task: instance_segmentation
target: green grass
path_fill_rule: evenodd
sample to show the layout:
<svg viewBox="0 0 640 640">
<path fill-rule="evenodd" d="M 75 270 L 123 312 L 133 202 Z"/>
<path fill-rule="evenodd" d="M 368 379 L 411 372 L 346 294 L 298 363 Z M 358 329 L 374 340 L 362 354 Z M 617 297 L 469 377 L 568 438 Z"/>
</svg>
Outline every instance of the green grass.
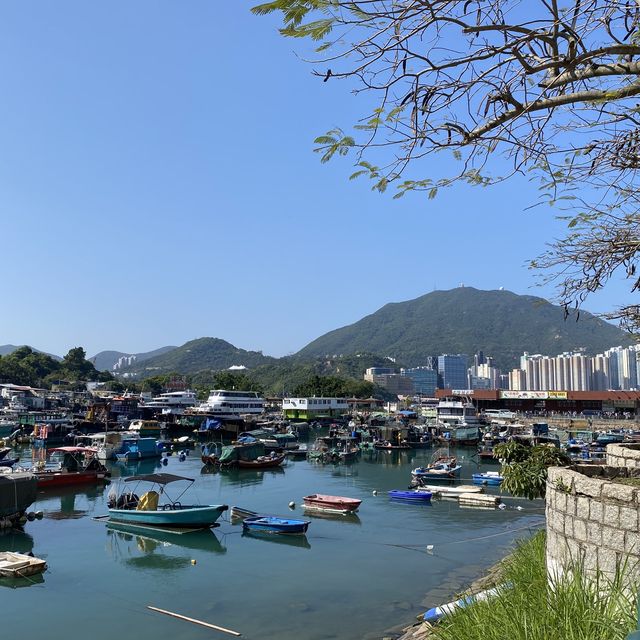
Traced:
<svg viewBox="0 0 640 640">
<path fill-rule="evenodd" d="M 477 602 L 448 616 L 435 628 L 433 637 L 442 640 L 624 640 L 630 632 L 636 628 L 636 592 L 631 593 L 624 588 L 626 569 L 622 568 L 616 576 L 610 579 L 602 575 L 586 581 L 581 565 L 575 565 L 563 580 L 551 585 L 548 581 L 545 563 L 545 534 L 541 532 L 519 545 L 506 563 L 503 574 L 504 582 L 500 596 L 485 602 Z"/>
</svg>

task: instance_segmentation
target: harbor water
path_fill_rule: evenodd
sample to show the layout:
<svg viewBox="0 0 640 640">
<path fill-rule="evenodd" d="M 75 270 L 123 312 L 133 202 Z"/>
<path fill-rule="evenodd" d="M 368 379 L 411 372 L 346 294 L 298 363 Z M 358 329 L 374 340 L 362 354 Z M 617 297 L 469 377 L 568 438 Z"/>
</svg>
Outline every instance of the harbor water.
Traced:
<svg viewBox="0 0 640 640">
<path fill-rule="evenodd" d="M 280 470 L 237 470 L 204 472 L 197 449 L 183 461 L 172 455 L 166 467 L 153 460 L 131 465 L 111 464 L 112 484 L 125 475 L 163 471 L 197 479 L 182 502 L 236 505 L 259 512 L 308 518 L 311 523 L 306 537 L 263 536 L 254 538 L 229 522 L 227 511 L 215 531 L 174 537 L 153 533 L 144 536 L 111 529 L 94 517 L 107 514 L 108 486 L 42 492 L 32 509 L 44 511 L 44 520 L 26 523 L 25 532 L 0 533 L 0 550 L 31 551 L 49 564 L 42 577 L 0 582 L 5 637 L 61 639 L 82 630 L 94 640 L 141 638 L 194 640 L 221 636 L 225 634 L 149 611 L 148 604 L 234 630 L 254 640 L 311 640 L 380 638 L 393 626 L 410 624 L 417 614 L 448 599 L 506 554 L 514 542 L 544 524 L 543 503 L 505 498 L 508 508 L 501 510 L 462 508 L 454 501 L 434 501 L 426 506 L 389 501 L 387 490 L 407 488 L 412 468 L 429 462 L 431 449 L 405 452 L 364 451 L 359 462 L 333 466 L 293 460 Z M 323 493 L 363 499 L 357 516 L 334 516 L 305 513 L 301 508 L 303 495 Z M 469 485 L 473 471 L 497 469 L 496 465 L 478 465 L 470 448 L 456 451 L 463 464 L 462 480 Z"/>
</svg>

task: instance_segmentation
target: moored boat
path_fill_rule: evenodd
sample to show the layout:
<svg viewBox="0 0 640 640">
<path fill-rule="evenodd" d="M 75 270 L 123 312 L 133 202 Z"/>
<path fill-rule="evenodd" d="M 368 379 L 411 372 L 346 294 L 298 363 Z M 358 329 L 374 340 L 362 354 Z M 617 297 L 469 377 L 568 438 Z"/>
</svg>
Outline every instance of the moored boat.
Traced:
<svg viewBox="0 0 640 640">
<path fill-rule="evenodd" d="M 40 467 L 36 465 L 32 470 L 36 476 L 38 489 L 85 484 L 96 484 L 107 480 L 110 474 L 106 467 L 100 463 L 96 456 L 96 452 L 93 448 L 68 446 L 56 448 L 49 451 L 50 454 L 63 453 L 63 461 L 54 468 L 48 468 L 44 465 Z"/>
<path fill-rule="evenodd" d="M 34 575 L 42 572 L 47 568 L 46 561 L 27 554 L 5 551 L 0 553 L 0 576 L 4 577 L 17 578 Z"/>
<path fill-rule="evenodd" d="M 261 469 L 279 467 L 284 461 L 287 455 L 283 454 L 276 456 L 261 456 L 254 460 L 248 460 L 238 459 L 236 462 L 237 467 L 243 469 Z"/>
<path fill-rule="evenodd" d="M 197 529 L 212 527 L 223 512 L 228 509 L 228 505 L 183 505 L 179 500 L 192 484 L 190 484 L 174 499 L 168 496 L 166 489 L 167 485 L 180 481 L 194 483 L 193 479 L 166 473 L 157 473 L 145 475 L 128 477 L 124 479 L 125 486 L 132 482 L 151 484 L 151 489 L 139 497 L 134 490 L 123 490 L 119 496 L 115 494 L 109 497 L 109 516 L 110 520 L 154 527 L 187 528 Z M 164 504 L 159 504 L 160 494 L 167 500 Z M 156 485 L 160 491 L 155 490 Z"/>
<path fill-rule="evenodd" d="M 448 486 L 423 484 L 417 487 L 416 491 L 427 491 L 432 493 L 434 497 L 443 498 L 452 498 L 456 499 L 463 494 L 480 494 L 484 492 L 483 486 L 465 485 Z"/>
<path fill-rule="evenodd" d="M 311 494 L 303 498 L 305 508 L 313 510 L 324 511 L 332 513 L 354 513 L 359 507 L 362 501 L 356 499 L 340 496 L 336 496 L 320 494 Z"/>
<path fill-rule="evenodd" d="M 474 484 L 478 484 L 496 486 L 500 485 L 503 481 L 503 476 L 498 472 L 493 472 L 490 471 L 482 473 L 472 474 Z"/>
<path fill-rule="evenodd" d="M 432 497 L 432 493 L 424 490 L 392 490 L 388 492 L 389 499 L 418 503 L 430 502 Z"/>
<path fill-rule="evenodd" d="M 452 480 L 460 475 L 461 465 L 449 462 L 440 462 L 424 467 L 416 467 L 411 473 L 413 478 L 423 481 L 447 481 Z"/>
<path fill-rule="evenodd" d="M 284 534 L 297 534 L 301 535 L 306 533 L 310 522 L 305 520 L 289 519 L 273 516 L 266 515 L 264 516 L 254 516 L 243 519 L 243 529 L 257 533 Z"/>
</svg>

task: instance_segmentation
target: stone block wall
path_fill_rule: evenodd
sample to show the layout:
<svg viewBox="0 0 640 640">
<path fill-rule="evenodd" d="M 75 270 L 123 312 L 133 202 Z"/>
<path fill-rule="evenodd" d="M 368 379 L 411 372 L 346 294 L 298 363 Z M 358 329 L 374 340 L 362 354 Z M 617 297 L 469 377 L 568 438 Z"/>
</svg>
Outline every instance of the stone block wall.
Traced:
<svg viewBox="0 0 640 640">
<path fill-rule="evenodd" d="M 611 444 L 606 447 L 606 465 L 614 467 L 640 468 L 640 444 L 627 444 L 623 445 L 617 444 Z"/>
<path fill-rule="evenodd" d="M 576 465 L 571 468 L 549 468 L 546 493 L 547 543 L 546 555 L 548 572 L 553 577 L 559 577 L 570 562 L 583 562 L 585 571 L 593 575 L 598 569 L 610 577 L 615 574 L 616 569 L 626 562 L 630 579 L 640 578 L 640 482 L 637 487 L 616 483 L 612 479 L 623 477 L 640 477 L 640 469 L 590 465 Z"/>
</svg>

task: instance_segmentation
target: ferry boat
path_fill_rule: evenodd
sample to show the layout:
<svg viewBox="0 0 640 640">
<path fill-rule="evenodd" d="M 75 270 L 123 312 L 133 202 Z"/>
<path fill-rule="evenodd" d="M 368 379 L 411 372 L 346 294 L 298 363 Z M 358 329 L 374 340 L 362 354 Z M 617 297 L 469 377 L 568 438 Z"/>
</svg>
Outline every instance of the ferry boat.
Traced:
<svg viewBox="0 0 640 640">
<path fill-rule="evenodd" d="M 241 414 L 258 415 L 263 414 L 264 408 L 264 400 L 257 392 L 249 391 L 211 390 L 206 402 L 196 407 L 195 411 L 222 418 L 238 418 Z"/>
<path fill-rule="evenodd" d="M 171 392 L 163 393 L 144 403 L 144 407 L 148 408 L 161 410 L 163 414 L 175 414 L 179 415 L 183 413 L 185 409 L 192 408 L 197 405 L 197 397 L 195 392 L 191 391 L 177 391 Z"/>
</svg>

